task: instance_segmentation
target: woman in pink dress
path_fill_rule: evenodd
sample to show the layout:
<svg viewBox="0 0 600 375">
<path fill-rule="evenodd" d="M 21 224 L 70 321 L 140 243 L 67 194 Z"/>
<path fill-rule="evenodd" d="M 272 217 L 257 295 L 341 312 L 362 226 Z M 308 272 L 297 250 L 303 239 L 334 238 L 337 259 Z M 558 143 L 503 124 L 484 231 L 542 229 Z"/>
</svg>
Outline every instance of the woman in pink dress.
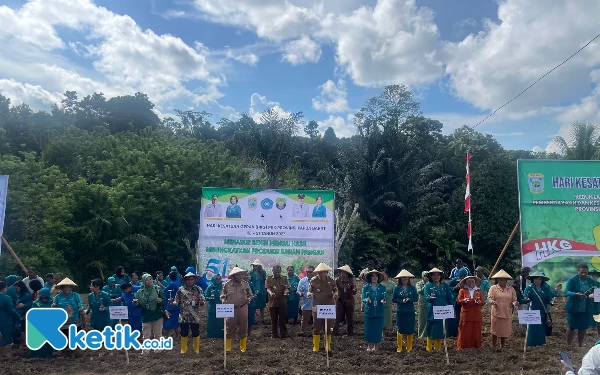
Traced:
<svg viewBox="0 0 600 375">
<path fill-rule="evenodd" d="M 511 336 L 512 332 L 512 315 L 513 309 L 517 304 L 517 297 L 514 288 L 507 286 L 507 281 L 513 278 L 503 270 L 501 270 L 489 279 L 496 280 L 496 285 L 491 286 L 488 296 L 489 302 L 491 305 L 491 327 L 490 331 L 492 335 L 492 343 L 495 348 L 500 337 L 500 346 L 504 348 L 506 338 Z"/>
</svg>

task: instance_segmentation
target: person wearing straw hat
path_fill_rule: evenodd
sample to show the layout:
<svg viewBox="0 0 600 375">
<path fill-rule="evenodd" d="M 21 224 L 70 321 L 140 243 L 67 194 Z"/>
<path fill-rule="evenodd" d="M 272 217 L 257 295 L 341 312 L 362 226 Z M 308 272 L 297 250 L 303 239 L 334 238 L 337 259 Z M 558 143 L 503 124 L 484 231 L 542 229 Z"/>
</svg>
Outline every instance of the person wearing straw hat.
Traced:
<svg viewBox="0 0 600 375">
<path fill-rule="evenodd" d="M 548 313 L 552 297 L 552 291 L 550 287 L 546 282 L 550 279 L 542 272 L 537 271 L 530 274 L 528 278 L 531 282 L 531 284 L 527 286 L 523 293 L 525 299 L 519 302 L 526 303 L 531 302 L 530 307 L 531 310 L 539 310 L 542 324 L 532 324 L 528 325 L 527 338 L 527 346 L 543 346 L 546 342 L 546 333 L 547 319 L 549 319 Z"/>
<path fill-rule="evenodd" d="M 69 326 L 73 324 L 77 326 L 77 331 L 81 330 L 85 325 L 84 304 L 79 294 L 73 291 L 73 287 L 78 286 L 72 280 L 67 277 L 65 277 L 62 281 L 55 285 L 59 289 L 59 293 L 53 299 L 52 307 L 64 309 L 67 312 L 68 318 L 64 325 L 61 328 L 61 332 L 69 339 Z M 76 355 L 76 351 L 71 351 L 72 356 Z"/>
<path fill-rule="evenodd" d="M 478 286 L 481 290 L 484 297 L 486 303 L 488 303 L 488 298 L 489 290 L 491 289 L 491 285 L 490 282 L 485 275 L 487 271 L 484 267 L 480 266 L 479 266 L 475 268 L 475 276 L 481 280 L 479 285 Z"/>
<path fill-rule="evenodd" d="M 394 278 L 398 280 L 398 284 L 394 287 L 392 297 L 392 302 L 396 304 L 396 316 L 397 338 L 397 353 L 402 352 L 403 346 L 403 336 L 406 335 L 406 351 L 411 353 L 413 345 L 415 325 L 415 308 L 414 303 L 418 301 L 419 296 L 415 287 L 411 285 L 410 280 L 415 275 L 404 269 Z"/>
<path fill-rule="evenodd" d="M 376 345 L 382 341 L 384 324 L 384 308 L 387 302 L 387 292 L 385 286 L 381 285 L 384 276 L 378 271 L 374 269 L 366 274 L 369 283 L 363 286 L 362 293 L 362 300 L 365 305 L 364 318 L 364 338 L 368 344 L 367 351 L 376 351 Z"/>
<path fill-rule="evenodd" d="M 426 338 L 427 330 L 427 314 L 428 302 L 424 296 L 424 290 L 425 286 L 429 281 L 428 275 L 428 271 L 422 271 L 421 275 L 421 279 L 416 284 L 416 289 L 419 296 L 418 299 L 418 338 Z"/>
<path fill-rule="evenodd" d="M 181 354 L 187 354 L 190 329 L 192 337 L 194 353 L 199 354 L 200 350 L 200 307 L 205 305 L 205 298 L 202 289 L 195 284 L 201 277 L 191 272 L 189 272 L 179 281 L 183 284 L 176 293 L 175 300 L 170 303 L 180 307 L 179 322 L 181 337 Z"/>
<path fill-rule="evenodd" d="M 265 284 L 267 275 L 260 260 L 256 259 L 251 263 L 252 269 L 249 273 L 250 278 L 249 282 L 254 298 L 252 312 L 254 315 L 256 310 L 259 310 L 262 324 L 266 324 L 265 315 L 265 310 L 267 302 L 267 294 Z M 250 319 L 252 324 L 250 325 L 255 325 L 255 318 L 253 315 Z"/>
<path fill-rule="evenodd" d="M 269 297 L 268 304 L 271 321 L 271 338 L 278 338 L 280 333 L 282 339 L 287 337 L 286 317 L 287 313 L 287 298 L 289 294 L 289 285 L 287 277 L 281 275 L 281 266 L 277 264 L 273 268 L 273 274 L 267 277 L 266 283 L 267 291 Z"/>
<path fill-rule="evenodd" d="M 249 285 L 242 277 L 247 271 L 236 266 L 230 272 L 228 276 L 228 280 L 223 286 L 220 298 L 223 304 L 234 304 L 234 318 L 228 318 L 226 326 L 226 335 L 228 336 L 226 340 L 226 350 L 231 352 L 232 342 L 232 338 L 237 328 L 240 341 L 240 351 L 245 353 L 247 346 L 248 324 L 248 305 L 254 297 Z"/>
<path fill-rule="evenodd" d="M 426 285 L 424 291 L 425 298 L 428 302 L 427 319 L 427 337 L 426 350 L 431 351 L 435 349 L 437 351 L 441 350 L 442 339 L 444 338 L 443 321 L 434 319 L 433 306 L 445 306 L 453 304 L 453 299 L 450 288 L 447 284 L 442 281 L 442 271 L 437 268 L 433 268 L 428 273 L 429 281 Z"/>
<path fill-rule="evenodd" d="M 357 290 L 354 280 L 349 277 L 352 273 L 352 271 L 348 264 L 338 268 L 339 274 L 335 281 L 339 295 L 336 304 L 336 319 L 333 331 L 334 336 L 339 334 L 340 323 L 344 318 L 347 325 L 347 336 L 353 336 L 353 323 L 354 311 L 355 297 Z"/>
<path fill-rule="evenodd" d="M 324 324 L 324 319 L 317 319 L 317 306 L 322 305 L 334 305 L 338 292 L 335 281 L 328 274 L 332 269 L 324 263 L 320 263 L 315 269 L 317 276 L 315 276 L 311 279 L 309 289 L 307 296 L 313 299 L 312 314 L 313 312 L 313 352 L 318 352 L 320 344 L 320 337 Z M 327 351 L 331 352 L 332 335 L 327 331 L 327 342 L 324 343 Z M 329 319 L 327 323 L 328 330 L 332 330 L 335 320 Z"/>
<path fill-rule="evenodd" d="M 589 317 L 593 312 L 593 295 L 594 288 L 600 285 L 588 276 L 589 268 L 587 264 L 579 264 L 577 268 L 578 274 L 572 277 L 567 281 L 565 291 L 567 299 L 565 308 L 567 312 L 567 343 L 571 346 L 574 336 L 576 330 L 579 347 L 582 347 L 586 331 L 589 327 Z"/>
<path fill-rule="evenodd" d="M 593 317 L 599 314 L 600 314 L 600 303 L 596 303 L 594 302 L 591 311 L 592 309 L 592 314 L 590 314 L 589 325 L 590 328 L 596 328 L 597 332 L 597 335 L 600 336 L 600 324 Z M 600 270 L 593 269 L 588 272 L 588 275 L 596 282 L 598 282 L 598 279 L 600 275 Z M 559 291 L 558 286 L 556 289 L 557 293 L 554 294 L 557 295 Z"/>
<path fill-rule="evenodd" d="M 480 288 L 476 286 L 481 280 L 475 276 L 466 276 L 464 280 L 464 286 L 459 292 L 457 301 L 457 305 L 461 307 L 459 328 L 456 346 L 457 350 L 468 348 L 480 348 L 482 344 L 482 325 L 483 321 L 482 308 L 485 303 L 484 297 Z"/>
<path fill-rule="evenodd" d="M 513 311 L 518 305 L 516 291 L 511 287 L 507 286 L 507 281 L 513 279 L 505 270 L 501 270 L 490 278 L 497 283 L 491 287 L 488 296 L 488 300 L 491 306 L 491 325 L 490 332 L 492 336 L 492 345 L 496 348 L 500 337 L 500 347 L 504 348 L 506 339 L 512 336 L 512 315 Z"/>
</svg>

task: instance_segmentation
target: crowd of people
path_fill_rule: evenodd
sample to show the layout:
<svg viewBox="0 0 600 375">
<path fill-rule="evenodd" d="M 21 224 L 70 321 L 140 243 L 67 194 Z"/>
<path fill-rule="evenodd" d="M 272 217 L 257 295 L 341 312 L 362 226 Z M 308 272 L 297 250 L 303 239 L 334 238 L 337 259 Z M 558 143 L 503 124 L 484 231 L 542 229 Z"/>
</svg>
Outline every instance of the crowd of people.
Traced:
<svg viewBox="0 0 600 375">
<path fill-rule="evenodd" d="M 123 267 L 118 267 L 113 275 L 105 280 L 95 279 L 90 282 L 87 303 L 72 289 L 78 286 L 62 273 L 48 274 L 42 279 L 32 267 L 23 280 L 13 274 L 0 281 L 0 350 L 4 351 L 7 345 L 24 345 L 25 315 L 30 308 L 65 308 L 69 317 L 62 331 L 68 336 L 68 325 L 73 324 L 83 330 L 89 317 L 89 328 L 101 331 L 106 327 L 118 324 L 109 315 L 109 306 L 128 306 L 128 320 L 123 322 L 141 333 L 141 340 L 166 336 L 180 337 L 180 353 L 187 353 L 190 340 L 194 354 L 200 352 L 200 335 L 201 311 L 207 310 L 206 338 L 223 338 L 226 330 L 226 350 L 231 350 L 233 337 L 237 335 L 240 351 L 246 352 L 248 336 L 259 318 L 266 325 L 265 308 L 269 312 L 272 338 L 288 337 L 287 325 L 300 323 L 301 335 L 312 335 L 313 351 L 319 353 L 326 323 L 316 315 L 317 305 L 336 305 L 336 318 L 327 322 L 329 333 L 322 346 L 330 352 L 332 348 L 332 336 L 340 335 L 343 327 L 349 336 L 354 334 L 355 302 L 360 297 L 367 351 L 376 351 L 383 338 L 384 329 L 393 327 L 394 304 L 397 353 L 412 351 L 416 336 L 425 340 L 426 351 L 440 351 L 443 337 L 456 337 L 456 350 L 482 347 L 483 306 L 489 305 L 491 342 L 493 346 L 504 347 L 507 339 L 512 336 L 513 317 L 517 309 L 540 310 L 542 325 L 528 325 L 527 346 L 544 345 L 552 329 L 551 305 L 554 297 L 565 295 L 568 327 L 566 340 L 571 345 L 576 333 L 578 345 L 582 347 L 587 328 L 600 328 L 594 317 L 599 311 L 599 303 L 594 302 L 594 289 L 600 287 L 597 280 L 600 272 L 579 264 L 576 274 L 567 281 L 564 293 L 560 283 L 553 288 L 548 284 L 549 278 L 543 273 L 524 268 L 515 280 L 502 269 L 487 280 L 484 268 L 478 267 L 471 271 L 458 259 L 448 282 L 443 281 L 444 273 L 439 267 L 421 272 L 419 279 L 405 268 L 391 279 L 386 272 L 375 270 L 373 261 L 357 276 L 363 285 L 359 289 L 352 269 L 347 265 L 337 268 L 337 278 L 332 276 L 333 269 L 322 263 L 315 267 L 309 266 L 304 270 L 305 276 L 301 279 L 291 265 L 283 275 L 281 265 L 275 265 L 268 276 L 259 259 L 255 260 L 250 271 L 235 267 L 229 272 L 227 281 L 223 283 L 221 275 L 216 275 L 204 286 L 194 267 L 188 267 L 182 276 L 173 266 L 166 281 L 161 271 L 151 274 L 126 273 Z M 434 306 L 454 306 L 455 318 L 443 320 L 434 319 Z M 216 316 L 217 304 L 234 304 L 234 317 L 225 322 Z M 30 353 L 35 357 L 51 357 L 54 351 L 47 345 Z"/>
</svg>

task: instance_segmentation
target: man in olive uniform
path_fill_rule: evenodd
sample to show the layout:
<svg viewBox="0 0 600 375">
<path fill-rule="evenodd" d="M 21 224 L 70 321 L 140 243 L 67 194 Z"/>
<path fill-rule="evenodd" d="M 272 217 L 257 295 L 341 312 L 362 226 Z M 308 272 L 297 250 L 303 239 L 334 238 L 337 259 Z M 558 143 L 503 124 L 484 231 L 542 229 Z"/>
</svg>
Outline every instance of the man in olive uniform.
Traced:
<svg viewBox="0 0 600 375">
<path fill-rule="evenodd" d="M 278 338 L 278 326 L 281 334 L 281 338 L 286 338 L 287 336 L 286 320 L 287 308 L 287 297 L 289 294 L 289 286 L 287 277 L 282 277 L 280 264 L 273 267 L 273 275 L 267 277 L 266 282 L 266 288 L 269 296 L 268 305 L 271 319 L 272 331 L 272 338 Z"/>
<path fill-rule="evenodd" d="M 337 289 L 335 281 L 327 273 L 333 269 L 323 263 L 320 263 L 315 270 L 317 276 L 313 277 L 310 282 L 308 297 L 313 299 L 313 340 L 313 352 L 319 352 L 321 330 L 324 324 L 324 319 L 317 319 L 317 305 L 335 305 L 335 301 L 337 298 Z M 331 336 L 328 331 L 327 340 L 325 344 L 327 350 L 331 352 Z M 336 322 L 332 319 L 327 319 L 327 326 L 329 330 Z"/>
<path fill-rule="evenodd" d="M 340 323 L 345 319 L 347 326 L 347 332 L 348 336 L 353 336 L 353 321 L 354 305 L 355 301 L 354 297 L 357 293 L 357 289 L 353 279 L 349 278 L 352 273 L 351 268 L 347 265 L 344 266 L 337 269 L 340 273 L 336 280 L 336 285 L 339 295 L 339 296 L 336 302 L 336 322 L 333 331 L 334 335 L 338 335 Z"/>
<path fill-rule="evenodd" d="M 223 286 L 220 298 L 223 304 L 234 304 L 234 318 L 227 318 L 226 331 L 226 335 L 229 337 L 233 336 L 237 327 L 240 340 L 240 351 L 245 353 L 246 349 L 248 330 L 248 305 L 253 297 L 251 289 L 247 281 L 243 280 L 243 275 L 248 272 L 235 266 L 230 272 L 228 276 L 228 280 Z M 231 352 L 232 341 L 231 337 L 226 339 L 226 350 Z"/>
</svg>

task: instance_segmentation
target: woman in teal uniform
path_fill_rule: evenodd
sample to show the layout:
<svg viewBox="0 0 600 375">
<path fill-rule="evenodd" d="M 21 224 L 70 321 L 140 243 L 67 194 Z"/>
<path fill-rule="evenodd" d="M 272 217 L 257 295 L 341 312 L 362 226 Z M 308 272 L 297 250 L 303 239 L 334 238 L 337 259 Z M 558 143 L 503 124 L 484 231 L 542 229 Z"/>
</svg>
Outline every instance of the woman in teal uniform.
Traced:
<svg viewBox="0 0 600 375">
<path fill-rule="evenodd" d="M 381 343 L 383 335 L 384 314 L 384 310 L 387 300 L 387 294 L 385 286 L 381 285 L 382 275 L 378 270 L 372 270 L 366 273 L 366 277 L 370 282 L 363 287 L 362 292 L 362 301 L 365 305 L 364 316 L 364 338 L 368 345 L 367 351 L 376 351 L 377 344 Z"/>
<path fill-rule="evenodd" d="M 13 334 L 17 325 L 18 325 L 20 318 L 19 314 L 16 311 L 12 298 L 7 295 L 7 283 L 4 281 L 0 281 L 0 357 L 4 358 L 5 352 L 5 347 L 13 343 Z"/>
<path fill-rule="evenodd" d="M 527 303 L 531 301 L 530 310 L 539 310 L 542 324 L 534 324 L 528 325 L 527 342 L 527 346 L 540 346 L 545 345 L 546 341 L 545 325 L 546 311 L 549 311 L 552 298 L 552 291 L 549 285 L 545 282 L 550 279 L 542 272 L 534 272 L 527 278 L 533 282 L 525 288 L 523 295 L 525 299 L 518 303 Z"/>
<path fill-rule="evenodd" d="M 17 294 L 16 310 L 20 317 L 19 329 L 17 333 L 16 331 L 16 336 L 19 340 L 20 345 L 25 345 L 25 328 L 26 324 L 25 319 L 27 311 L 31 308 L 33 302 L 33 298 L 27 287 L 23 281 L 17 281 L 13 286 Z"/>
<path fill-rule="evenodd" d="M 212 279 L 205 293 L 205 295 L 208 305 L 207 338 L 224 338 L 224 318 L 216 318 L 216 305 L 221 304 L 220 295 L 223 287 L 221 274 L 216 274 Z"/>
<path fill-rule="evenodd" d="M 322 196 L 318 195 L 316 199 L 316 203 L 317 203 L 313 209 L 312 213 L 312 217 L 315 218 L 326 218 L 326 208 L 322 203 Z"/>
<path fill-rule="evenodd" d="M 424 298 L 428 301 L 427 320 L 427 337 L 426 350 L 431 351 L 434 349 L 438 351 L 441 350 L 441 344 L 444 337 L 443 326 L 443 320 L 438 320 L 434 319 L 433 308 L 435 306 L 445 306 L 454 304 L 450 288 L 447 283 L 441 282 L 442 272 L 439 268 L 434 268 L 428 272 L 429 282 L 425 285 L 424 292 Z"/>
<path fill-rule="evenodd" d="M 261 320 L 263 324 L 266 324 L 264 313 L 266 305 L 266 290 L 265 285 L 266 277 L 266 273 L 263 269 L 262 264 L 257 258 L 252 264 L 253 270 L 249 273 L 250 279 L 249 281 L 252 292 L 255 296 L 254 301 L 254 312 L 249 311 L 249 315 L 249 319 L 255 319 L 250 317 L 250 315 L 254 315 L 256 310 L 260 311 Z"/>
<path fill-rule="evenodd" d="M 60 292 L 54 297 L 52 307 L 61 308 L 67 312 L 68 317 L 67 322 L 61 327 L 61 331 L 68 339 L 69 335 L 69 326 L 73 324 L 77 326 L 77 331 L 81 330 L 85 325 L 85 318 L 83 302 L 79 294 L 73 291 L 73 287 L 78 286 L 72 281 L 66 277 L 63 280 L 56 284 L 56 287 Z M 70 351 L 72 357 L 77 356 L 77 351 Z"/>
<path fill-rule="evenodd" d="M 33 302 L 32 309 L 39 308 L 51 308 L 50 289 L 48 288 L 42 288 L 39 292 L 39 297 Z M 49 343 L 45 343 L 39 350 L 30 350 L 30 357 L 35 358 L 51 358 L 53 354 L 53 349 Z"/>
<path fill-rule="evenodd" d="M 5 281 L 7 285 L 7 290 L 6 295 L 10 297 L 13 302 L 13 305 L 16 305 L 18 295 L 14 287 L 14 285 L 16 282 L 21 280 L 18 276 L 14 275 L 10 275 L 5 278 Z"/>
<path fill-rule="evenodd" d="M 289 266 L 287 270 L 288 272 L 287 278 L 288 278 L 289 289 L 289 293 L 287 299 L 287 308 L 286 321 L 293 320 L 293 324 L 297 324 L 298 317 L 299 313 L 299 305 L 300 297 L 297 292 L 298 288 L 298 285 L 300 281 L 299 277 L 295 274 L 295 270 L 294 266 Z"/>
<path fill-rule="evenodd" d="M 102 332 L 104 328 L 111 325 L 109 309 L 111 305 L 111 299 L 108 293 L 101 291 L 105 283 L 100 279 L 95 279 L 91 282 L 90 289 L 91 292 L 88 296 L 88 308 L 85 314 L 90 314 L 91 312 L 90 325 L 91 329 Z"/>
<path fill-rule="evenodd" d="M 110 296 L 111 300 L 117 299 L 121 297 L 122 293 L 120 286 L 116 282 L 116 278 L 111 276 L 107 280 L 107 284 L 103 287 L 102 291 L 106 293 Z M 118 322 L 118 320 L 111 320 L 111 326 L 114 328 Z M 118 302 L 113 302 L 112 305 L 115 306 L 119 306 L 122 305 Z"/>
<path fill-rule="evenodd" d="M 414 303 L 418 301 L 419 296 L 415 287 L 411 285 L 410 280 L 415 276 L 406 270 L 403 270 L 394 278 L 398 279 L 398 285 L 394 287 L 392 301 L 397 304 L 396 311 L 397 343 L 397 352 L 402 352 L 403 346 L 403 336 L 406 335 L 406 351 L 411 353 L 413 344 L 415 327 L 415 308 Z"/>
<path fill-rule="evenodd" d="M 600 303 L 593 303 L 592 312 L 592 314 L 590 314 L 589 325 L 590 328 L 596 328 L 597 334 L 599 337 L 600 335 L 600 323 L 596 322 L 593 316 L 596 315 L 600 314 Z M 593 269 L 588 273 L 591 278 L 597 283 L 598 283 L 598 279 L 600 275 L 600 271 L 595 269 Z M 559 294 L 557 290 L 554 294 L 555 297 Z"/>
<path fill-rule="evenodd" d="M 593 294 L 596 287 L 598 287 L 598 283 L 588 276 L 589 268 L 587 264 L 580 264 L 577 268 L 578 274 L 570 278 L 566 283 L 565 294 L 567 299 L 565 308 L 567 312 L 567 344 L 571 345 L 576 330 L 579 347 L 582 347 L 586 331 L 589 327 L 589 323 L 594 310 Z"/>
<path fill-rule="evenodd" d="M 452 296 L 452 305 L 454 305 L 455 317 L 454 319 L 446 319 L 447 337 L 458 337 L 458 329 L 460 320 L 460 316 L 461 306 L 457 305 L 458 294 L 460 289 L 464 288 L 463 279 L 469 275 L 469 271 L 463 267 L 458 270 L 457 274 L 458 276 L 452 279 L 448 284 L 451 290 Z"/>
<path fill-rule="evenodd" d="M 234 194 L 230 199 L 230 206 L 227 207 L 226 212 L 226 218 L 241 218 L 241 208 L 238 204 L 238 199 Z"/>
</svg>

